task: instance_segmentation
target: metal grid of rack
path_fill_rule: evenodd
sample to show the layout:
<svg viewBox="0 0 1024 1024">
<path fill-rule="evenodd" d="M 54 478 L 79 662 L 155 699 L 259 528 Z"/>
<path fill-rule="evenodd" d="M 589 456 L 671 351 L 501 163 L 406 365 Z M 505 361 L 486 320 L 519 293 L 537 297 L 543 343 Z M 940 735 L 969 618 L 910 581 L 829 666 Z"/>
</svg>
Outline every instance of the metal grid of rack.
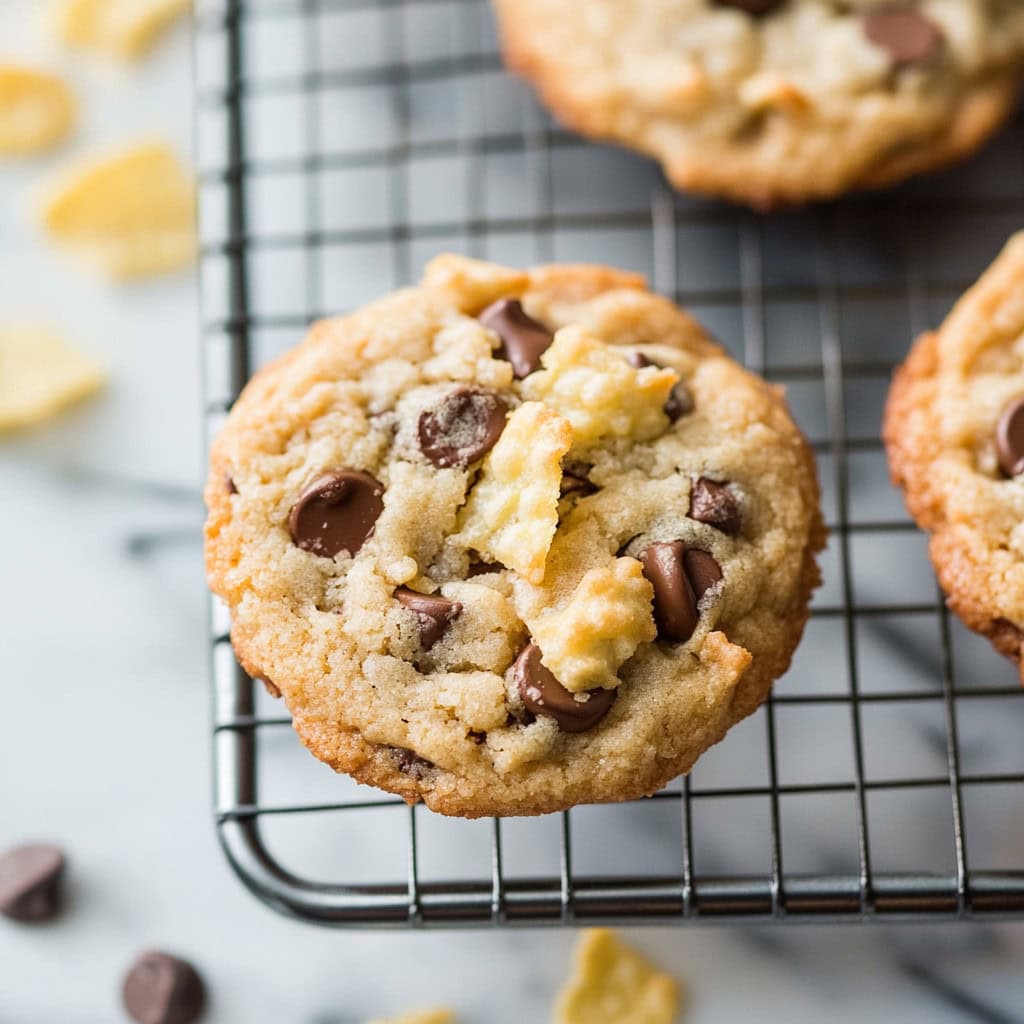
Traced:
<svg viewBox="0 0 1024 1024">
<path fill-rule="evenodd" d="M 354 306 L 414 278 L 426 257 L 450 249 L 514 264 L 580 259 L 635 268 L 701 318 L 744 363 L 782 385 L 817 454 L 831 539 L 810 625 L 793 667 L 764 707 L 701 760 L 691 775 L 644 802 L 584 808 L 546 818 L 469 822 L 444 819 L 335 777 L 303 751 L 281 710 L 234 663 L 224 609 L 211 607 L 216 821 L 225 851 L 242 880 L 262 899 L 286 913 L 328 925 L 905 919 L 1009 915 L 1024 913 L 1024 756 L 1019 740 L 1024 704 L 1015 671 L 947 614 L 927 564 L 924 544 L 887 481 L 878 423 L 889 376 L 912 335 L 936 322 L 1024 217 L 1024 121 L 1017 122 L 969 166 L 884 194 L 769 217 L 672 193 L 649 162 L 562 132 L 502 69 L 486 0 L 207 0 L 197 3 L 196 36 L 207 422 L 211 436 L 254 368 L 297 341 L 309 320 Z"/>
</svg>

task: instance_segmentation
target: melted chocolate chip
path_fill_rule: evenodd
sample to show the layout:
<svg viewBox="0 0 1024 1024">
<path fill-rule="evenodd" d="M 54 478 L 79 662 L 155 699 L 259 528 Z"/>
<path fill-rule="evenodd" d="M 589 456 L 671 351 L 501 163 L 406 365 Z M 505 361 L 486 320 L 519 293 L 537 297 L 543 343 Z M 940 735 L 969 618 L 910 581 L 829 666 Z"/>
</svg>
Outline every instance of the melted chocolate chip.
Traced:
<svg viewBox="0 0 1024 1024">
<path fill-rule="evenodd" d="M 598 689 L 575 695 L 568 691 L 542 663 L 540 647 L 531 642 L 523 650 L 514 663 L 513 678 L 525 706 L 530 713 L 552 717 L 563 731 L 571 733 L 583 732 L 595 726 L 607 713 L 616 699 L 616 690 Z"/>
<path fill-rule="evenodd" d="M 428 772 L 436 768 L 434 763 L 418 755 L 413 751 L 407 748 L 395 747 L 393 750 L 396 756 L 396 768 L 402 773 L 416 780 L 422 780 Z"/>
<path fill-rule="evenodd" d="M 467 733 L 467 737 L 473 742 L 478 745 L 483 744 L 487 738 L 487 732 L 478 730 L 469 730 Z"/>
<path fill-rule="evenodd" d="M 663 410 L 672 423 L 694 411 L 695 403 L 692 394 L 686 385 L 680 380 L 673 387 L 663 407 Z M 663 368 L 661 364 L 651 360 L 639 351 L 634 351 L 627 356 L 627 360 L 633 368 L 640 369 L 653 366 Z"/>
<path fill-rule="evenodd" d="M 497 334 L 501 342 L 500 355 L 512 364 L 514 376 L 521 379 L 541 368 L 540 357 L 553 342 L 553 333 L 525 313 L 520 302 L 515 299 L 501 299 L 486 308 L 478 317 L 480 323 Z"/>
<path fill-rule="evenodd" d="M 37 843 L 22 845 L 9 850 L 0 857 L 0 914 L 10 919 L 23 922 L 38 922 L 54 917 L 60 909 L 60 887 L 65 867 L 65 859 L 61 850 L 53 845 Z"/>
<path fill-rule="evenodd" d="M 773 12 L 785 4 L 785 0 L 713 0 L 714 6 L 732 8 L 743 11 L 755 17 L 760 17 Z"/>
<path fill-rule="evenodd" d="M 500 572 L 505 568 L 502 564 L 478 559 L 470 561 L 467 576 L 470 578 L 481 575 Z"/>
<path fill-rule="evenodd" d="M 401 586 L 394 593 L 396 600 L 405 608 L 415 613 L 418 620 L 421 645 L 427 651 L 440 639 L 463 610 L 462 604 L 439 595 L 422 594 Z"/>
<path fill-rule="evenodd" d="M 324 475 L 311 483 L 302 493 L 291 510 L 289 524 L 292 540 L 301 549 L 330 559 L 343 550 L 354 556 L 373 531 L 375 523 L 383 509 L 383 486 L 369 474 L 361 471 L 345 470 Z"/>
<path fill-rule="evenodd" d="M 921 64 L 938 52 L 943 43 L 943 33 L 936 24 L 918 11 L 903 4 L 892 4 L 874 8 L 864 14 L 863 29 L 866 36 L 871 42 L 885 51 L 896 66 L 901 68 Z"/>
<path fill-rule="evenodd" d="M 652 585 L 654 592 L 654 616 L 659 638 L 672 642 L 684 642 L 689 639 L 696 627 L 699 617 L 696 595 L 686 573 L 684 563 L 685 544 L 681 541 L 651 543 L 640 555 L 644 576 Z"/>
<path fill-rule="evenodd" d="M 571 495 L 581 497 L 595 493 L 599 488 L 586 477 L 563 471 L 560 487 L 560 496 L 564 498 Z"/>
<path fill-rule="evenodd" d="M 1014 477 L 1024 473 L 1024 395 L 1012 400 L 1004 407 L 996 427 L 995 438 L 996 451 L 1001 468 L 1007 476 Z"/>
<path fill-rule="evenodd" d="M 711 554 L 703 550 L 695 548 L 687 548 L 683 557 L 684 570 L 693 590 L 698 603 L 708 589 L 721 580 L 723 576 L 720 566 Z"/>
<path fill-rule="evenodd" d="M 693 484 L 690 499 L 689 517 L 698 521 L 714 527 L 729 535 L 735 535 L 740 531 L 742 520 L 738 501 L 725 484 L 701 476 Z"/>
<path fill-rule="evenodd" d="M 139 1024 L 190 1024 L 201 1016 L 205 1001 L 205 989 L 201 978 L 193 966 L 186 961 L 162 952 L 146 952 L 138 958 L 125 977 L 122 989 L 122 1001 L 130 1017 Z"/>
<path fill-rule="evenodd" d="M 455 466 L 464 467 L 481 458 L 495 445 L 505 427 L 508 406 L 496 392 L 480 387 L 459 386 L 451 391 L 433 407 L 422 412 L 418 424 L 418 435 L 420 450 L 433 465 L 442 468 Z"/>
</svg>

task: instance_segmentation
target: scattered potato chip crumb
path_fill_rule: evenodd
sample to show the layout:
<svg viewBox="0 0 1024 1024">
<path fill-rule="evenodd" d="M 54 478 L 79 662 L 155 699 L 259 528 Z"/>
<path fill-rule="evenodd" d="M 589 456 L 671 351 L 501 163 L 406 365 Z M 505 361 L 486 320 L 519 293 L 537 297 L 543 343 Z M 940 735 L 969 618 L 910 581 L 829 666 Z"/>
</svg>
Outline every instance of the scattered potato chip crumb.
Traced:
<svg viewBox="0 0 1024 1024">
<path fill-rule="evenodd" d="M 115 278 L 143 277 L 171 271 L 193 263 L 196 254 L 194 182 L 171 150 L 162 143 L 148 143 L 114 153 L 70 170 L 54 187 L 42 211 L 42 224 L 51 238 Z"/>
<path fill-rule="evenodd" d="M 68 44 L 95 48 L 126 59 L 136 58 L 148 50 L 164 31 L 191 8 L 191 0 L 64 0 L 58 11 L 57 28 L 60 38 Z"/>
<path fill-rule="evenodd" d="M 10 325 L 0 327 L 0 430 L 7 430 L 39 422 L 53 415 L 69 404 L 98 390 L 103 385 L 104 375 L 92 362 L 69 347 L 53 331 L 40 326 Z"/>
<path fill-rule="evenodd" d="M 408 1013 L 395 1018 L 386 1019 L 380 1018 L 373 1020 L 368 1024 L 453 1024 L 455 1018 L 454 1011 L 448 1008 L 432 1008 Z"/>
<path fill-rule="evenodd" d="M 673 1024 L 678 1012 L 680 997 L 679 986 L 675 979 L 659 971 L 640 954 L 623 943 L 613 931 L 608 929 L 591 929 L 584 932 L 576 951 L 574 972 L 559 994 L 553 1016 L 553 1024 Z"/>
<path fill-rule="evenodd" d="M 51 73 L 20 65 L 0 64 L 0 155 L 24 155 L 36 153 L 53 147 L 66 139 L 75 125 L 77 109 L 75 98 L 70 88 L 62 78 Z"/>
</svg>

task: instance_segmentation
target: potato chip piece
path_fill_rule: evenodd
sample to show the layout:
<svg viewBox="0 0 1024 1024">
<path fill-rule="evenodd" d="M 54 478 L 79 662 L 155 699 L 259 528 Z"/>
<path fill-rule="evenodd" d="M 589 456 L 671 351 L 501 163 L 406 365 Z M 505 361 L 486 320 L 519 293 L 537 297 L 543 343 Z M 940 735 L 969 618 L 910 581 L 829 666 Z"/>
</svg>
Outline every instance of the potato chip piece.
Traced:
<svg viewBox="0 0 1024 1024">
<path fill-rule="evenodd" d="M 441 1007 L 415 1011 L 393 1018 L 387 1019 L 379 1018 L 369 1022 L 369 1024 L 453 1024 L 455 1017 L 454 1011 L 448 1008 Z"/>
<path fill-rule="evenodd" d="M 591 569 L 583 577 L 564 607 L 527 621 L 531 636 L 541 649 L 543 663 L 569 691 L 578 692 L 598 687 L 613 688 L 621 683 L 616 674 L 620 666 L 631 657 L 640 643 L 654 640 L 657 632 L 652 613 L 653 590 L 650 583 L 644 578 L 640 562 L 633 558 L 618 558 L 610 566 Z"/>
<path fill-rule="evenodd" d="M 11 64 L 0 66 L 0 155 L 22 155 L 35 153 L 52 147 L 63 141 L 70 133 L 75 123 L 77 110 L 74 95 L 64 80 L 53 74 L 24 66 Z"/>
<path fill-rule="evenodd" d="M 96 48 L 126 59 L 137 57 L 150 48 L 159 36 L 176 20 L 191 9 L 191 0 L 65 0 L 58 12 L 57 29 L 62 40 L 72 45 Z"/>
<path fill-rule="evenodd" d="M 98 390 L 104 381 L 104 375 L 92 362 L 70 348 L 51 331 L 41 326 L 10 325 L 0 327 L 0 430 L 12 429 L 41 421 L 60 411 L 65 406 Z"/>
<path fill-rule="evenodd" d="M 574 444 L 585 447 L 603 437 L 627 437 L 646 441 L 664 432 L 670 422 L 663 409 L 673 387 L 679 378 L 675 371 L 653 366 L 638 369 L 627 363 L 626 354 L 600 341 L 580 326 L 573 325 L 557 331 L 553 342 L 541 357 L 542 371 L 531 374 L 522 383 L 526 398 L 543 402 L 570 420 L 574 433 Z"/>
<path fill-rule="evenodd" d="M 584 932 L 576 952 L 574 974 L 559 993 L 553 1019 L 556 1024 L 672 1024 L 678 1012 L 680 997 L 679 986 L 675 979 L 659 971 L 639 953 L 622 943 L 614 932 L 608 929 L 591 929 Z"/>
<path fill-rule="evenodd" d="M 516 409 L 509 417 L 500 439 L 484 461 L 479 478 L 463 511 L 460 541 L 489 560 L 497 560 L 537 584 L 543 580 L 546 558 L 557 526 L 562 457 L 572 444 L 572 430 L 568 421 L 540 403 L 528 402 Z"/>
<path fill-rule="evenodd" d="M 42 223 L 50 236 L 116 279 L 148 276 L 175 270 L 194 262 L 196 252 L 194 183 L 170 149 L 161 143 L 147 143 L 106 156 L 73 170 L 53 190 L 42 211 Z"/>
</svg>

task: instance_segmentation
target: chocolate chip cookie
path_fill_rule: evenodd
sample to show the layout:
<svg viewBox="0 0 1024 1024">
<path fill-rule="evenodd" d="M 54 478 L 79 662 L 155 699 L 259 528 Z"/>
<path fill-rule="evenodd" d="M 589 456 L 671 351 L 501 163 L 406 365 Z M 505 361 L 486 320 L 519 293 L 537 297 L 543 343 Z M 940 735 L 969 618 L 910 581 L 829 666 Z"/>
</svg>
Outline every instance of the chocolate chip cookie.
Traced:
<svg viewBox="0 0 1024 1024">
<path fill-rule="evenodd" d="M 1012 111 L 1024 61 L 1024 6 L 1016 0 L 597 0 L 568 4 L 560 0 L 495 0 L 507 64 L 536 86 L 543 99 L 565 124 L 585 134 L 618 142 L 659 158 L 670 181 L 679 188 L 724 196 L 760 207 L 832 197 L 850 189 L 883 187 L 966 156 L 980 144 Z"/>
<path fill-rule="evenodd" d="M 1024 235 L 1017 234 L 979 281 L 963 296 L 939 330 L 922 335 L 895 377 L 886 408 L 884 432 L 893 481 L 904 489 L 907 506 L 919 525 L 931 533 L 930 554 L 949 605 L 969 627 L 989 638 L 995 647 L 1021 665 L 1024 636 L 1024 397 Z"/>
<path fill-rule="evenodd" d="M 803 629 L 823 536 L 812 457 L 779 392 L 737 365 L 686 315 L 631 275 L 597 267 L 553 266 L 522 272 L 447 255 L 429 265 L 423 282 L 347 316 L 317 324 L 301 346 L 255 376 L 235 405 L 211 455 L 206 552 L 211 586 L 232 608 L 234 649 L 248 671 L 285 699 L 306 746 L 334 768 L 448 815 L 531 814 L 649 794 L 683 771 L 762 701 L 787 664 Z"/>
</svg>

